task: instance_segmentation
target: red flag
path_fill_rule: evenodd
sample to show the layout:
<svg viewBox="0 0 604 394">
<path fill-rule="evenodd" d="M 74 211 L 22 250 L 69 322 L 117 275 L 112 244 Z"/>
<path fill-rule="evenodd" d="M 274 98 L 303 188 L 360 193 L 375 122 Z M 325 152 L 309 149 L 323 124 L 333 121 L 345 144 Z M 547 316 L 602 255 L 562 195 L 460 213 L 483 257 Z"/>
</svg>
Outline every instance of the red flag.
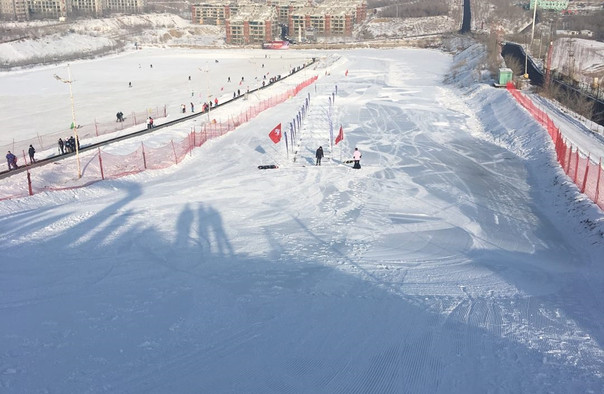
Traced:
<svg viewBox="0 0 604 394">
<path fill-rule="evenodd" d="M 282 134 L 281 131 L 281 123 L 279 123 L 274 129 L 273 128 L 269 134 L 270 139 L 276 144 L 276 143 L 280 142 Z"/>
<path fill-rule="evenodd" d="M 344 136 L 342 125 L 339 130 L 339 134 L 337 136 L 335 140 L 335 141 L 336 146 L 339 142 L 343 140 Z"/>
</svg>

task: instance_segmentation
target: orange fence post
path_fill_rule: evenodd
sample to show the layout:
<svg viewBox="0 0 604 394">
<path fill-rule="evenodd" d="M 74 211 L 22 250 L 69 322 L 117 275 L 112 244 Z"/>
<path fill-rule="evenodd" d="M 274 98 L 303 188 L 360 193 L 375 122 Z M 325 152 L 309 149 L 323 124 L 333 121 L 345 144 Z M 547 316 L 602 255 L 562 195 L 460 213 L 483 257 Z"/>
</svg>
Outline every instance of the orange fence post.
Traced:
<svg viewBox="0 0 604 394">
<path fill-rule="evenodd" d="M 31 176 L 29 170 L 27 170 L 27 177 L 28 185 L 29 195 L 32 196 L 33 194 L 32 184 L 31 180 Z"/>
<path fill-rule="evenodd" d="M 147 169 L 146 158 L 144 146 L 144 144 L 145 143 L 141 142 L 142 149 L 142 153 L 144 169 Z"/>
<path fill-rule="evenodd" d="M 596 191 L 594 200 L 596 200 L 594 202 L 599 205 L 598 202 L 599 196 L 600 180 L 602 173 L 602 158 L 600 157 L 597 180 L 596 185 Z"/>
<path fill-rule="evenodd" d="M 565 148 L 565 164 L 563 168 L 565 173 L 568 175 L 570 170 L 569 171 L 570 166 L 570 162 L 572 154 L 572 145 L 569 150 L 569 148 L 566 143 L 566 141 L 564 142 Z"/>
<path fill-rule="evenodd" d="M 585 191 L 586 184 L 589 170 L 590 156 L 590 154 L 589 153 L 587 159 L 586 163 L 586 167 L 583 182 L 581 189 L 581 193 L 584 193 Z"/>
<path fill-rule="evenodd" d="M 171 142 L 172 146 L 175 159 L 175 164 L 178 164 L 177 156 L 176 153 L 173 141 L 172 139 Z"/>
<path fill-rule="evenodd" d="M 579 160 L 579 153 L 578 146 L 575 152 L 575 166 L 573 180 L 576 185 L 577 183 L 578 168 Z"/>
<path fill-rule="evenodd" d="M 558 128 L 558 139 L 560 144 L 559 147 L 559 161 L 563 169 L 565 169 L 566 163 L 566 145 L 562 134 L 560 130 Z"/>
<path fill-rule="evenodd" d="M 192 155 L 192 151 L 195 146 L 195 133 L 193 130 L 189 135 L 189 150 L 190 158 Z"/>
<path fill-rule="evenodd" d="M 104 173 L 102 159 L 100 148 L 99 146 L 98 151 L 99 162 L 101 175 L 102 180 L 104 180 Z"/>
</svg>

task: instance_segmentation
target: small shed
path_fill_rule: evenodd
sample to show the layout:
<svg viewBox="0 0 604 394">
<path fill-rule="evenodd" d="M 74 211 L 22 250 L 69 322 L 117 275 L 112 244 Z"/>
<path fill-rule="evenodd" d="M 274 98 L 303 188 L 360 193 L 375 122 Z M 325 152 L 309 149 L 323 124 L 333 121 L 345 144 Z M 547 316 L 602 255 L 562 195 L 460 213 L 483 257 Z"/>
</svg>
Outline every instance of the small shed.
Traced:
<svg viewBox="0 0 604 394">
<path fill-rule="evenodd" d="M 503 86 L 507 85 L 507 83 L 512 81 L 513 79 L 513 73 L 512 69 L 508 68 L 500 68 L 499 71 L 498 86 Z"/>
</svg>

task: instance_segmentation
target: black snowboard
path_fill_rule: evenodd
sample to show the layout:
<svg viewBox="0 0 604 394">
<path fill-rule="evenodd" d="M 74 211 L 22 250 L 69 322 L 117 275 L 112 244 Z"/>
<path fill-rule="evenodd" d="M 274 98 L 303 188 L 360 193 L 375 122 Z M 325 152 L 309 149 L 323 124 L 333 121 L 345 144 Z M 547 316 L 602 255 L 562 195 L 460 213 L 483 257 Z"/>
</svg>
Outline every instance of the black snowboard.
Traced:
<svg viewBox="0 0 604 394">
<path fill-rule="evenodd" d="M 274 169 L 278 168 L 278 166 L 273 164 L 269 165 L 260 165 L 259 164 L 258 169 L 264 170 L 265 169 Z"/>
</svg>

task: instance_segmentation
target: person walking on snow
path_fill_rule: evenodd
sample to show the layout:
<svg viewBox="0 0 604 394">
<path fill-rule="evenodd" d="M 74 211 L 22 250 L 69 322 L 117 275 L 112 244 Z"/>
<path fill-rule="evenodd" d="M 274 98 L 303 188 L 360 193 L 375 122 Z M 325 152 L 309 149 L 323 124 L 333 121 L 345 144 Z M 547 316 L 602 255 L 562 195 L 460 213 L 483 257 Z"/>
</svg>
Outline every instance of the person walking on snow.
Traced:
<svg viewBox="0 0 604 394">
<path fill-rule="evenodd" d="M 320 147 L 316 150 L 316 165 L 319 166 L 321 165 L 321 160 L 324 156 L 324 154 L 322 146 L 318 146 Z"/>
<path fill-rule="evenodd" d="M 353 168 L 355 169 L 359 169 L 361 168 L 360 164 L 360 160 L 362 156 L 361 152 L 357 149 L 359 148 L 355 148 L 355 150 L 353 154 L 353 159 L 354 163 Z"/>
<path fill-rule="evenodd" d="M 6 156 L 8 167 L 9 172 L 12 169 L 16 169 L 18 168 L 17 163 L 17 157 L 9 151 L 8 152 Z"/>
<path fill-rule="evenodd" d="M 35 157 L 34 159 L 35 152 L 35 148 L 30 144 L 28 151 L 30 159 L 30 162 L 33 163 L 35 162 Z"/>
</svg>

